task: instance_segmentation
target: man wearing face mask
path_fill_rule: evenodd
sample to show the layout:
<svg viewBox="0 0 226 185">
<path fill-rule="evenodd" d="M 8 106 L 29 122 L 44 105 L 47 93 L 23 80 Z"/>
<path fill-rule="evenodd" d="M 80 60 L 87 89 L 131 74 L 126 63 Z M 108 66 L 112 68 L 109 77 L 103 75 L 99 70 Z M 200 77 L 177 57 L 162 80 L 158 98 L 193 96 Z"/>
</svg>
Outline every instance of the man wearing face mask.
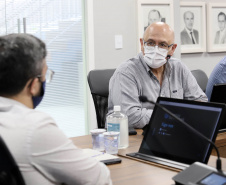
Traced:
<svg viewBox="0 0 226 185">
<path fill-rule="evenodd" d="M 44 113 L 34 109 L 42 100 L 45 90 L 45 83 L 49 83 L 53 76 L 54 72 L 48 69 L 46 61 L 46 48 L 44 43 L 34 36 L 26 34 L 12 34 L 0 37 L 0 134 L 13 156 L 23 176 L 26 185 L 38 185 L 65 184 L 70 185 L 79 184 L 83 185 L 100 184 L 104 185 L 108 184 L 112 184 L 108 168 L 103 164 L 94 159 L 89 157 L 80 149 L 75 146 L 70 139 L 68 139 L 56 125 L 55 121 L 51 117 Z"/>
<path fill-rule="evenodd" d="M 123 63 L 117 68 L 110 81 L 109 86 L 108 114 L 113 113 L 113 105 L 120 105 L 122 110 L 128 117 L 130 125 L 136 128 L 143 128 L 149 121 L 152 114 L 153 105 L 146 103 L 139 102 L 139 95 L 147 96 L 149 100 L 156 102 L 158 96 L 201 101 L 208 101 L 206 96 L 199 86 L 188 68 L 179 60 L 174 58 L 170 58 L 173 54 L 177 46 L 174 42 L 174 31 L 166 23 L 158 22 L 150 25 L 144 33 L 143 39 L 140 39 L 141 47 L 142 52 L 135 57 Z"/>
</svg>

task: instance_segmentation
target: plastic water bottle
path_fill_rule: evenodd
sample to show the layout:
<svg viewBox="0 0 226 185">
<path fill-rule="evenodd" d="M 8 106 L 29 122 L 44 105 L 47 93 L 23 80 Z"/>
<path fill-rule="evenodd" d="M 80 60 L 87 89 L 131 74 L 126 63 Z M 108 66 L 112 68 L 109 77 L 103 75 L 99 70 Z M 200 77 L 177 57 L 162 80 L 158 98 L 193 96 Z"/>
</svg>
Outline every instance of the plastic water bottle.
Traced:
<svg viewBox="0 0 226 185">
<path fill-rule="evenodd" d="M 106 121 L 107 119 L 107 131 L 109 132 L 113 131 L 118 132 L 120 132 L 119 139 L 119 149 L 128 147 L 129 146 L 128 137 L 128 117 L 124 114 L 119 111 L 121 111 L 121 107 L 119 106 L 114 106 L 114 112 L 108 116 L 107 115 Z"/>
</svg>

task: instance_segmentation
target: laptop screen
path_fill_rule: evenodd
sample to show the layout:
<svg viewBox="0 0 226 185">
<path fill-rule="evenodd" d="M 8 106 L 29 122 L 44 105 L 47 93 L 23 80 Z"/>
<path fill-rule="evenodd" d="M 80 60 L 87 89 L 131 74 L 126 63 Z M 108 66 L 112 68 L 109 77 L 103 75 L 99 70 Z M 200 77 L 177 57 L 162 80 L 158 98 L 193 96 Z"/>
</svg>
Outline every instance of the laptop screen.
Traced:
<svg viewBox="0 0 226 185">
<path fill-rule="evenodd" d="M 196 161 L 206 163 L 208 162 L 212 147 L 208 142 L 204 140 L 199 136 L 194 133 L 182 123 L 176 120 L 163 110 L 155 105 L 151 119 L 146 131 L 141 145 L 139 151 L 141 153 L 176 161 L 181 163 L 190 164 Z M 210 103 L 176 99 L 159 97 L 157 102 L 170 111 L 198 131 L 214 142 L 216 138 L 218 128 L 223 120 L 223 116 L 225 111 L 225 105 L 219 104 Z"/>
<path fill-rule="evenodd" d="M 223 84 L 215 84 L 213 87 L 212 93 L 211 95 L 210 102 L 212 102 L 225 103 L 226 105 L 226 85 L 225 83 Z M 220 129 L 220 132 L 222 132 L 226 131 L 226 122 L 222 123 L 219 129 Z"/>
<path fill-rule="evenodd" d="M 210 100 L 212 102 L 226 103 L 226 95 L 225 97 L 226 93 L 226 84 L 215 84 L 213 87 Z"/>
</svg>

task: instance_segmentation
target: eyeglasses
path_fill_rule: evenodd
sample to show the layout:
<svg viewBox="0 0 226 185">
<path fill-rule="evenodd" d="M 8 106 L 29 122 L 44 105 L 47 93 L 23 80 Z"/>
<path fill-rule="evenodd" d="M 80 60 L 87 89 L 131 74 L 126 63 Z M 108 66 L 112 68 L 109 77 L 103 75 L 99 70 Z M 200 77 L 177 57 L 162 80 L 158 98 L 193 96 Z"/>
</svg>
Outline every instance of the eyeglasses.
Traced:
<svg viewBox="0 0 226 185">
<path fill-rule="evenodd" d="M 50 83 L 52 79 L 55 72 L 52 70 L 51 69 L 47 69 L 46 75 L 45 79 L 46 77 L 46 83 Z M 40 78 L 44 75 L 38 75 L 35 77 Z"/>
<path fill-rule="evenodd" d="M 175 44 L 168 45 L 165 43 L 160 43 L 157 45 L 156 44 L 155 42 L 151 41 L 149 42 L 144 42 L 144 46 L 149 47 L 150 50 L 154 50 L 156 46 L 159 46 L 158 47 L 159 51 L 162 51 L 169 50 L 167 49 Z"/>
</svg>

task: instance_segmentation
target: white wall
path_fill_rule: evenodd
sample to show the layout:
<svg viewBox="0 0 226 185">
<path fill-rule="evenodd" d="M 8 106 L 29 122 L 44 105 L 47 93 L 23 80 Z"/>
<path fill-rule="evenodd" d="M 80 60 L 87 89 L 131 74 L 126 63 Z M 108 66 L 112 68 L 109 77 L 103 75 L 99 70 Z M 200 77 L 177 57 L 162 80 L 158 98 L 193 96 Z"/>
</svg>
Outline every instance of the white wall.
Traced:
<svg viewBox="0 0 226 185">
<path fill-rule="evenodd" d="M 97 69 L 112 68 L 116 68 L 119 64 L 133 56 L 137 54 L 137 13 L 137 9 L 136 0 L 93 0 L 94 24 L 94 42 L 95 62 L 95 66 Z M 181 54 L 181 58 L 183 62 L 187 64 L 190 69 L 200 69 L 204 70 L 207 74 L 209 76 L 213 68 L 219 60 L 225 56 L 225 52 L 219 53 L 208 53 L 204 53 L 188 54 Z M 197 0 L 174 0 L 175 29 L 176 40 L 178 44 L 179 33 L 178 28 L 180 28 L 180 15 L 178 10 L 179 2 L 197 2 Z M 118 34 L 123 35 L 123 48 L 119 50 L 114 49 L 114 36 Z M 225 3 L 225 0 L 199 0 L 199 2 Z M 180 53 L 179 49 L 180 47 L 179 45 L 176 51 Z M 176 56 L 180 56 L 180 54 L 176 54 Z"/>
<path fill-rule="evenodd" d="M 136 55 L 137 55 L 137 33 L 138 35 L 137 26 L 137 0 L 93 0 L 93 9 L 94 51 L 95 56 L 94 57 L 95 68 L 98 69 L 115 68 L 124 61 Z M 197 2 L 197 0 L 174 0 L 174 21 L 175 41 L 178 45 L 176 52 L 174 57 L 180 58 L 191 70 L 196 69 L 201 69 L 205 71 L 208 77 L 214 67 L 226 54 L 225 52 L 219 53 L 207 53 L 181 54 L 180 51 L 180 14 L 179 7 L 180 2 Z M 123 39 L 123 48 L 118 50 L 114 48 L 115 44 L 114 37 L 115 39 L 115 35 L 122 35 Z M 225 3 L 225 0 L 199 0 L 199 2 Z M 95 127 L 93 119 L 91 127 Z M 95 114 L 93 109 L 94 112 L 90 114 Z"/>
<path fill-rule="evenodd" d="M 137 36 L 136 17 L 136 5 L 135 0 L 94 0 L 93 5 L 94 3 L 94 40 L 95 48 L 94 46 L 95 56 L 95 65 L 97 69 L 112 68 L 116 68 L 119 64 L 127 59 L 136 55 L 137 51 L 136 49 L 137 45 L 136 34 Z M 116 50 L 114 41 L 115 35 L 122 35 L 123 39 L 123 48 Z"/>
</svg>

